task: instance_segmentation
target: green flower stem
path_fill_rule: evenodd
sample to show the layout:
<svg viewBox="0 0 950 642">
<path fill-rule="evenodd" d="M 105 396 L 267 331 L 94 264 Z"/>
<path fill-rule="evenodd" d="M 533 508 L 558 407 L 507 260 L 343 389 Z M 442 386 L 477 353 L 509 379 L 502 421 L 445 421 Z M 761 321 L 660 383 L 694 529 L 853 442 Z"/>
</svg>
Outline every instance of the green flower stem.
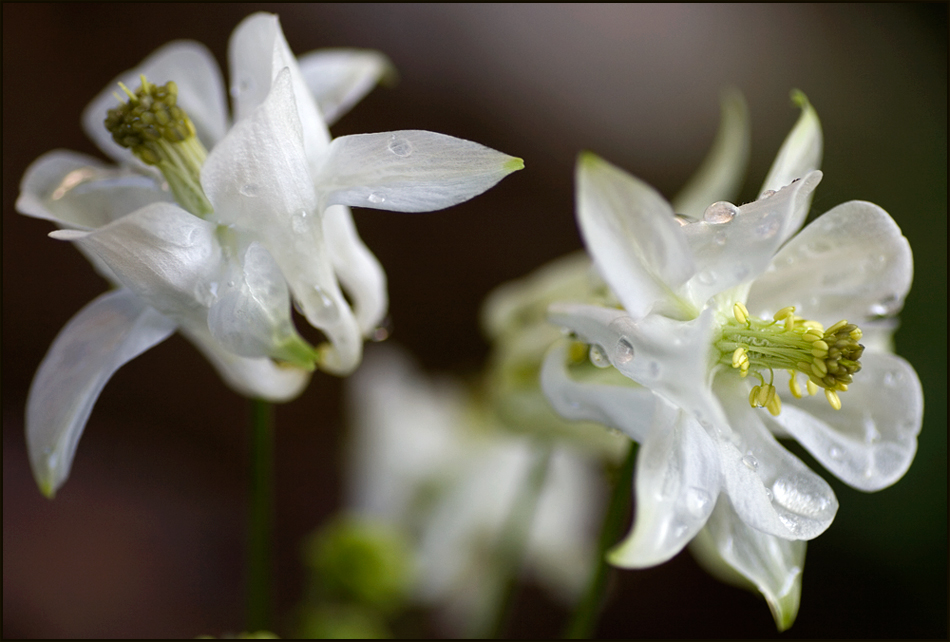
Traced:
<svg viewBox="0 0 950 642">
<path fill-rule="evenodd" d="M 272 630 L 272 580 L 273 484 L 274 419 L 272 404 L 261 400 L 251 400 L 251 457 L 247 563 L 247 578 L 246 631 Z"/>
<path fill-rule="evenodd" d="M 547 439 L 536 446 L 532 464 L 525 481 L 522 485 L 501 532 L 501 537 L 496 547 L 494 565 L 498 572 L 493 603 L 487 611 L 487 617 L 480 624 L 482 629 L 473 632 L 472 638 L 497 639 L 503 633 L 509 619 L 518 578 L 527 545 L 539 498 L 545 482 L 552 454 L 552 445 Z"/>
<path fill-rule="evenodd" d="M 631 494 L 634 466 L 638 449 L 637 443 L 631 441 L 630 449 L 617 478 L 600 534 L 597 551 L 597 563 L 584 594 L 580 600 L 564 633 L 564 639 L 586 639 L 591 637 L 601 612 L 604 595 L 611 570 L 606 560 L 606 551 L 616 544 L 624 529 Z"/>
</svg>

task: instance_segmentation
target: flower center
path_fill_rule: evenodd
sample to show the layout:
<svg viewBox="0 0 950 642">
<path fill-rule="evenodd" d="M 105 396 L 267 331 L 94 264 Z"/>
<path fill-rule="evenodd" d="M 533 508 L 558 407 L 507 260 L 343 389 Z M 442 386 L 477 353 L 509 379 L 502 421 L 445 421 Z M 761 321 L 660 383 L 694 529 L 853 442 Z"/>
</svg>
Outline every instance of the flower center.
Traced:
<svg viewBox="0 0 950 642">
<path fill-rule="evenodd" d="M 839 393 L 847 390 L 855 374 L 861 369 L 860 358 L 865 347 L 858 343 L 862 336 L 861 329 L 843 319 L 825 330 L 820 323 L 796 316 L 794 307 L 783 308 L 769 321 L 750 316 L 744 304 L 737 302 L 733 308 L 734 318 L 723 324 L 721 337 L 715 344 L 721 355 L 719 362 L 737 369 L 743 378 L 752 372 L 762 383 L 751 390 L 749 401 L 752 407 L 766 407 L 773 416 L 780 413 L 781 403 L 773 385 L 774 369 L 786 369 L 790 375 L 789 387 L 793 396 L 800 398 L 804 396 L 797 380 L 798 373 L 807 377 L 807 392 L 813 396 L 822 387 L 830 405 L 836 409 L 842 408 Z M 770 373 L 768 384 L 762 374 L 766 370 Z"/>
<path fill-rule="evenodd" d="M 116 143 L 131 150 L 144 163 L 159 167 L 178 203 L 185 209 L 199 217 L 206 217 L 214 210 L 200 186 L 200 170 L 207 156 L 207 152 L 196 135 L 195 127 L 189 117 L 177 104 L 177 84 L 172 80 L 161 86 L 149 83 L 142 74 L 140 88 L 133 93 L 122 82 L 118 83 L 130 100 L 124 103 L 117 93 L 120 106 L 109 110 L 104 123 Z"/>
</svg>

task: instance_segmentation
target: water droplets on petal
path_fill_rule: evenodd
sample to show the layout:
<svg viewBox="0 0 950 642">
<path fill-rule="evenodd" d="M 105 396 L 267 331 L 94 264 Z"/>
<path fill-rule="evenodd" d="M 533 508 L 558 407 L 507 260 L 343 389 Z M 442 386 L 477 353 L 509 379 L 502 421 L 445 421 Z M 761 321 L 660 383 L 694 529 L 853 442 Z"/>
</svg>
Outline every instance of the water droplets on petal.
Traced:
<svg viewBox="0 0 950 642">
<path fill-rule="evenodd" d="M 830 502 L 820 491 L 809 478 L 801 475 L 795 475 L 787 477 L 781 477 L 775 481 L 772 487 L 775 502 L 784 508 L 797 514 L 809 517 L 817 517 L 828 508 Z"/>
<path fill-rule="evenodd" d="M 618 342 L 614 357 L 617 364 L 622 365 L 630 362 L 634 357 L 634 349 L 631 343 L 626 338 L 621 338 Z"/>
<path fill-rule="evenodd" d="M 602 348 L 596 344 L 590 346 L 589 357 L 592 364 L 600 368 L 606 368 L 610 366 L 610 362 Z"/>
<path fill-rule="evenodd" d="M 712 224 L 722 224 L 730 222 L 739 212 L 739 208 L 735 205 L 726 201 L 719 201 L 708 206 L 704 212 L 703 218 L 705 222 Z"/>
<path fill-rule="evenodd" d="M 394 135 L 388 146 L 389 151 L 395 155 L 404 158 L 410 156 L 412 152 L 412 145 L 407 139 L 396 138 Z"/>
<path fill-rule="evenodd" d="M 829 449 L 829 454 L 830 458 L 836 461 L 840 461 L 844 459 L 844 452 L 839 448 L 834 446 Z"/>
<path fill-rule="evenodd" d="M 374 192 L 370 194 L 367 198 L 368 201 L 375 204 L 379 204 L 385 202 L 385 197 L 381 195 Z"/>
<path fill-rule="evenodd" d="M 328 323 L 333 323 L 339 318 L 340 312 L 337 306 L 333 300 L 323 289 L 318 286 L 313 286 L 319 300 L 319 308 L 313 312 L 321 322 Z"/>
<path fill-rule="evenodd" d="M 701 488 L 693 487 L 687 491 L 686 500 L 687 508 L 694 517 L 701 519 L 709 515 L 712 509 L 712 500 L 708 492 Z"/>
<path fill-rule="evenodd" d="M 239 193 L 245 196 L 253 198 L 258 196 L 259 190 L 259 186 L 255 184 L 245 184 L 239 189 Z"/>
<path fill-rule="evenodd" d="M 744 465 L 752 471 L 756 471 L 758 468 L 758 460 L 751 454 L 747 454 L 741 460 Z"/>
<path fill-rule="evenodd" d="M 779 230 L 781 226 L 781 220 L 776 214 L 766 215 L 756 228 L 756 233 L 760 238 L 765 239 L 773 237 Z"/>
<path fill-rule="evenodd" d="M 715 283 L 717 279 L 715 274 L 711 271 L 707 270 L 703 270 L 696 276 L 700 282 L 705 285 L 711 285 Z"/>
</svg>

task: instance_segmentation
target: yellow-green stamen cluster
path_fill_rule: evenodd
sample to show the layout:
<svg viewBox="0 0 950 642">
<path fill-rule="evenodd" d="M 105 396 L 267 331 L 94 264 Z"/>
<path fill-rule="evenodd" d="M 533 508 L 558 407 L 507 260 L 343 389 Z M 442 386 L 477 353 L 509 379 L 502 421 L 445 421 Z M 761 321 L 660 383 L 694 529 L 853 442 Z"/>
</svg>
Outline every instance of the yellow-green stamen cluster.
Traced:
<svg viewBox="0 0 950 642">
<path fill-rule="evenodd" d="M 815 395 L 819 388 L 823 388 L 829 404 L 836 409 L 842 408 L 839 392 L 846 391 L 861 367 L 860 360 L 864 347 L 858 343 L 862 335 L 860 328 L 843 320 L 826 329 L 819 323 L 796 316 L 794 307 L 783 308 L 769 321 L 751 317 L 743 303 L 735 303 L 733 310 L 734 322 L 730 320 L 723 325 L 721 338 L 716 345 L 721 354 L 720 362 L 739 370 L 740 376 L 745 377 L 751 372 L 758 377 L 762 385 L 753 387 L 749 399 L 751 407 L 765 407 L 775 416 L 781 411 L 781 402 L 772 383 L 775 369 L 786 369 L 790 375 L 789 387 L 793 396 L 801 398 L 803 393 L 797 379 L 798 373 L 806 376 L 808 394 Z M 766 370 L 770 373 L 768 384 L 761 373 Z"/>
<path fill-rule="evenodd" d="M 205 216 L 213 211 L 200 185 L 200 170 L 207 156 L 207 152 L 197 137 L 195 127 L 187 115 L 177 104 L 177 86 L 172 80 L 161 86 L 149 82 L 141 75 L 141 87 L 134 93 L 123 84 L 118 83 L 129 99 L 126 103 L 118 95 L 121 105 L 108 111 L 104 124 L 116 143 L 131 150 L 144 163 L 158 167 L 165 177 L 173 194 L 180 205 L 197 216 Z"/>
</svg>

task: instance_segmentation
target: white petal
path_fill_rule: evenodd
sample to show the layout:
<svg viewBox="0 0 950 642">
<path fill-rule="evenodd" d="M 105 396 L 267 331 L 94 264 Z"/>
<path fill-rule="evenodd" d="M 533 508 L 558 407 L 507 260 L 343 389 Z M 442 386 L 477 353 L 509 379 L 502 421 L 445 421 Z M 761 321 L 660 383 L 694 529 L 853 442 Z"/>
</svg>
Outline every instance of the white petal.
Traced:
<svg viewBox="0 0 950 642">
<path fill-rule="evenodd" d="M 28 396 L 26 415 L 26 438 L 33 474 L 42 492 L 50 498 L 68 477 L 78 443 L 96 400 L 106 383 L 118 368 L 171 335 L 175 329 L 174 322 L 155 311 L 127 290 L 118 290 L 101 295 L 76 314 L 59 333 L 37 371 Z"/>
<path fill-rule="evenodd" d="M 752 285 L 747 302 L 748 309 L 755 315 L 771 314 L 785 306 L 795 305 L 797 314 L 830 325 L 843 318 L 860 325 L 868 321 L 896 314 L 902 307 L 913 277 L 913 261 L 909 243 L 891 217 L 881 208 L 871 203 L 860 201 L 850 201 L 834 208 L 810 224 L 777 253 L 767 271 Z"/>
<path fill-rule="evenodd" d="M 570 421 L 592 421 L 623 432 L 636 441 L 641 442 L 645 440 L 651 425 L 656 399 L 655 395 L 648 389 L 643 387 L 605 385 L 600 383 L 584 383 L 576 381 L 571 377 L 566 367 L 568 342 L 562 341 L 555 344 L 545 357 L 540 376 L 540 385 L 547 398 L 558 414 Z"/>
<path fill-rule="evenodd" d="M 741 519 L 752 528 L 786 539 L 806 540 L 818 537 L 831 523 L 838 508 L 838 502 L 830 486 L 797 458 L 780 445 L 764 426 L 758 414 L 767 411 L 748 407 L 748 384 L 727 373 L 716 378 L 716 389 L 733 431 L 732 439 L 719 438 L 723 481 L 723 488 Z"/>
<path fill-rule="evenodd" d="M 341 204 L 406 212 L 434 211 L 458 204 L 484 192 L 512 172 L 523 168 L 522 161 L 473 142 L 427 131 L 407 130 L 385 133 L 344 136 L 333 140 L 322 163 L 315 174 L 315 182 L 322 199 L 328 204 Z"/>
<path fill-rule="evenodd" d="M 687 285 L 691 302 L 700 307 L 712 296 L 753 279 L 764 272 L 778 249 L 783 243 L 802 211 L 806 212 L 811 194 L 821 180 L 821 172 L 813 172 L 773 195 L 736 208 L 731 218 L 704 220 L 688 224 L 682 228 L 694 258 L 697 272 Z"/>
<path fill-rule="evenodd" d="M 300 368 L 285 364 L 277 364 L 269 358 L 248 358 L 239 356 L 225 349 L 211 336 L 206 324 L 203 326 L 193 325 L 189 327 L 181 327 L 180 332 L 190 340 L 204 355 L 215 368 L 228 386 L 243 396 L 274 402 L 286 402 L 294 399 L 303 391 L 310 379 L 310 372 Z"/>
<path fill-rule="evenodd" d="M 339 280 L 353 304 L 353 310 L 358 324 L 364 336 L 372 333 L 382 322 L 387 312 L 388 302 L 385 273 L 380 263 L 359 237 L 350 210 L 345 206 L 331 206 L 324 211 L 323 226 L 332 264 Z"/>
<path fill-rule="evenodd" d="M 823 150 L 823 139 L 821 127 L 817 114 L 801 91 L 793 91 L 792 98 L 803 109 L 800 117 L 784 142 L 766 178 L 759 195 L 760 199 L 767 190 L 778 191 L 796 179 L 799 179 L 820 168 Z M 799 229 L 804 222 L 810 208 L 811 198 L 809 193 L 805 206 L 795 212 L 794 218 L 790 220 L 783 233 L 782 241 L 786 240 Z"/>
<path fill-rule="evenodd" d="M 353 370 L 359 362 L 362 346 L 360 329 L 347 302 L 340 291 L 324 238 L 323 222 L 307 167 L 289 72 L 283 69 L 265 101 L 253 113 L 237 122 L 225 138 L 210 154 L 202 170 L 201 179 L 204 190 L 215 209 L 213 218 L 224 225 L 235 225 L 254 234 L 276 260 L 310 324 L 324 331 L 334 346 L 325 352 L 322 367 L 337 374 L 345 374 Z"/>
<path fill-rule="evenodd" d="M 300 123 L 308 165 L 314 171 L 330 139 L 329 132 L 315 101 L 307 87 L 299 66 L 286 41 L 276 15 L 264 13 L 255 13 L 241 22 L 232 34 L 229 43 L 229 59 L 231 75 L 231 93 L 234 109 L 235 121 L 247 118 L 264 102 L 282 70 L 288 68 L 296 110 Z"/>
<path fill-rule="evenodd" d="M 395 70 L 388 58 L 377 51 L 357 49 L 323 49 L 303 55 L 298 60 L 303 78 L 314 97 L 327 124 L 331 125 L 372 89 L 382 79 L 395 76 Z"/>
<path fill-rule="evenodd" d="M 674 315 L 680 304 L 672 292 L 695 273 L 694 263 L 686 241 L 668 203 L 652 188 L 593 154 L 585 153 L 579 157 L 576 170 L 577 200 L 577 216 L 586 245 L 599 271 L 630 315 L 639 319 L 658 306 L 661 312 L 673 307 Z M 680 310 L 680 316 L 696 316 Z"/>
<path fill-rule="evenodd" d="M 696 539 L 696 545 L 690 548 L 695 553 L 706 548 L 709 553 L 696 555 L 706 566 L 706 555 L 719 556 L 728 566 L 753 583 L 766 599 L 780 632 L 789 628 L 796 618 L 799 607 L 801 592 L 801 582 L 807 544 L 803 541 L 785 539 L 767 534 L 750 527 L 741 520 L 730 504 L 727 497 L 721 496 L 705 528 Z"/>
<path fill-rule="evenodd" d="M 749 154 L 751 131 L 747 107 L 742 94 L 736 90 L 726 90 L 720 95 L 721 117 L 718 132 L 711 148 L 699 169 L 672 201 L 673 211 L 695 220 L 702 219 L 705 210 L 711 203 L 719 201 L 733 201 L 737 196 L 745 175 Z"/>
<path fill-rule="evenodd" d="M 823 395 L 788 400 L 779 416 L 772 419 L 802 444 L 818 461 L 846 483 L 863 491 L 877 491 L 892 485 L 906 473 L 915 455 L 923 414 L 923 396 L 921 384 L 912 366 L 898 355 L 865 353 L 861 360 L 862 368 L 846 392 L 840 393 L 842 408 L 837 411 L 830 407 Z"/>
<path fill-rule="evenodd" d="M 178 86 L 178 104 L 188 115 L 194 124 L 201 140 L 209 149 L 227 132 L 228 122 L 223 80 L 214 57 L 202 44 L 191 41 L 173 41 L 158 49 L 136 67 L 120 74 L 88 105 L 82 116 L 83 127 L 87 134 L 105 154 L 122 163 L 145 167 L 130 151 L 114 142 L 103 124 L 108 111 L 120 104 L 115 95 L 119 95 L 125 103 L 128 99 L 117 83 L 122 82 L 133 92 L 141 86 L 140 75 L 144 75 L 150 83 L 161 85 L 172 79 Z"/>
<path fill-rule="evenodd" d="M 626 568 L 645 568 L 665 562 L 678 553 L 701 529 L 715 506 L 720 487 L 720 478 L 718 448 L 694 417 L 659 399 L 648 438 L 641 445 L 637 460 L 636 480 L 634 486 L 636 497 L 636 512 L 632 530 L 625 540 L 607 554 L 609 563 Z"/>
</svg>

